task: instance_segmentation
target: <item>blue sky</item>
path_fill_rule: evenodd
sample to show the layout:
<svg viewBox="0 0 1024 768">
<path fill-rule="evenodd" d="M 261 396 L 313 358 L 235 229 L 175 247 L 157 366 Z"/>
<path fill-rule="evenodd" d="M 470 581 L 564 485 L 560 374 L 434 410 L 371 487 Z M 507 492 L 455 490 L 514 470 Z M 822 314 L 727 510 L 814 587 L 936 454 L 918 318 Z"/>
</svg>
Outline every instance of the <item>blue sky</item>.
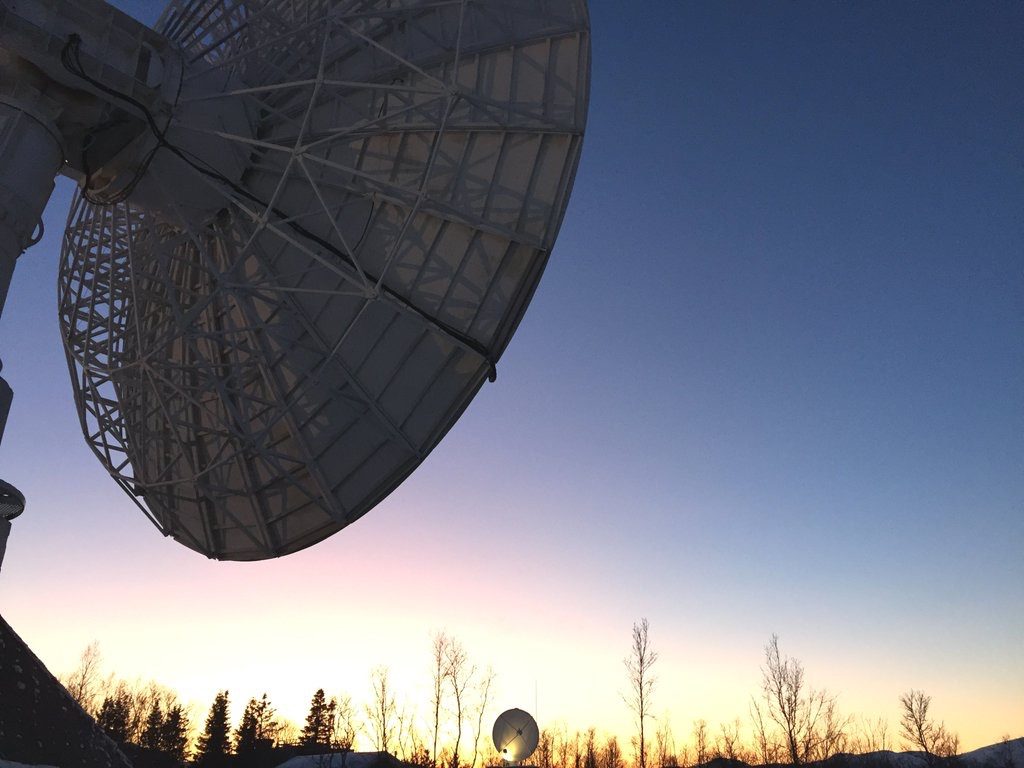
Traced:
<svg viewBox="0 0 1024 768">
<path fill-rule="evenodd" d="M 159 536 L 104 475 L 79 435 L 55 320 L 56 262 L 70 188 L 62 181 L 46 213 L 47 238 L 21 260 L 2 323 L 4 373 L 16 394 L 0 457 L 5 477 L 26 491 L 30 508 L 15 526 L 0 583 L 2 612 L 56 671 L 70 667 L 86 642 L 97 637 L 114 667 L 180 687 L 205 704 L 219 686 L 238 687 L 272 662 L 246 649 L 202 664 L 212 640 L 236 651 L 253 632 L 270 632 L 285 613 L 295 632 L 278 639 L 309 657 L 308 674 L 281 671 L 281 694 L 299 719 L 324 665 L 359 697 L 376 662 L 426 678 L 428 631 L 446 626 L 496 667 L 511 706 L 542 678 L 542 711 L 580 727 L 624 728 L 621 664 L 632 620 L 646 615 L 662 651 L 660 701 L 685 733 L 694 717 L 729 722 L 756 690 L 762 646 L 772 632 L 806 664 L 811 682 L 837 691 L 850 711 L 895 718 L 898 693 L 923 686 L 968 747 L 992 742 L 1024 721 L 1024 513 L 1024 347 L 1021 343 L 1024 165 L 1020 115 L 1024 113 L 1024 6 L 1017 4 L 592 2 L 593 86 L 584 156 L 563 231 L 532 306 L 488 387 L 409 483 L 363 520 L 314 549 L 273 564 L 213 564 Z M 314 610 L 322 623 L 357 619 L 385 634 L 322 647 L 304 631 Z M 132 636 L 174 638 L 183 660 L 138 652 Z M 596 675 L 603 693 L 581 703 L 573 692 Z M 121 2 L 120 6 L 149 22 L 158 4 Z M 311 595 L 309 612 L 291 613 L 291 589 Z M 217 619 L 202 603 L 213 592 L 230 604 Z"/>
</svg>

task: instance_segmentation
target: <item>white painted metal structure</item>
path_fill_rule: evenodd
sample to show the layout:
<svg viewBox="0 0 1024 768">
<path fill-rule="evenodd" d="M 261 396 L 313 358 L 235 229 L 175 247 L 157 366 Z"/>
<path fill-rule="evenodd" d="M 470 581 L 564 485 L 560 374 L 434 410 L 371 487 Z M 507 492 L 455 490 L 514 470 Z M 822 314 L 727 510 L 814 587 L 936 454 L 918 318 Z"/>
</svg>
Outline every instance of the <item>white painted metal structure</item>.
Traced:
<svg viewBox="0 0 1024 768">
<path fill-rule="evenodd" d="M 102 103 L 106 111 L 63 152 L 83 188 L 68 217 L 59 282 L 60 321 L 86 440 L 111 474 L 163 533 L 212 558 L 246 560 L 279 556 L 309 546 L 357 519 L 397 487 L 448 431 L 494 368 L 526 310 L 559 230 L 580 155 L 589 86 L 589 34 L 586 0 L 174 0 L 163 14 L 154 40 L 136 32 L 134 81 L 109 83 L 103 58 L 110 31 L 90 29 L 63 45 L 58 80 Z M 74 6 L 105 5 L 94 0 L 68 0 Z"/>
<path fill-rule="evenodd" d="M 537 748 L 539 741 L 539 730 L 535 719 L 524 710 L 514 708 L 504 712 L 496 719 L 492 731 L 493 742 L 497 751 L 504 761 L 517 763 L 530 757 Z"/>
</svg>

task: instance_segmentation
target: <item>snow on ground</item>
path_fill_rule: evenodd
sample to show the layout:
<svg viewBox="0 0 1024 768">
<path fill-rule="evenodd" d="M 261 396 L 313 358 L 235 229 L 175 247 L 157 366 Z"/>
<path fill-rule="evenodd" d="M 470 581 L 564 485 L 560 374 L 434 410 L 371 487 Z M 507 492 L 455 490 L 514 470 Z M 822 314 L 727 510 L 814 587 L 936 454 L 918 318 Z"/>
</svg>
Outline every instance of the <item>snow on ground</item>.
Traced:
<svg viewBox="0 0 1024 768">
<path fill-rule="evenodd" d="M 386 766 L 397 762 L 393 757 L 385 753 L 375 752 L 349 752 L 318 755 L 307 755 L 294 757 L 279 765 L 278 768 L 374 768 L 374 766 Z"/>
<path fill-rule="evenodd" d="M 278 768 L 342 768 L 341 754 L 330 754 L 328 755 L 316 755 L 296 756 L 279 765 Z M 346 763 L 345 768 L 353 768 Z"/>
<path fill-rule="evenodd" d="M 33 765 L 31 766 L 26 764 L 0 759 L 0 768 L 56 768 L 53 766 Z"/>
<path fill-rule="evenodd" d="M 961 755 L 961 760 L 978 765 L 1007 766 L 1015 766 L 1019 768 L 1024 768 L 1024 736 L 974 750 Z"/>
<path fill-rule="evenodd" d="M 1024 736 L 984 747 L 958 755 L 963 768 L 1024 768 Z M 923 752 L 917 751 L 896 752 L 886 750 L 849 757 L 856 762 L 858 758 L 881 758 L 889 768 L 927 768 L 928 762 Z"/>
<path fill-rule="evenodd" d="M 885 751 L 872 754 L 886 755 L 889 765 L 893 768 L 925 768 L 927 761 L 923 752 L 898 752 Z"/>
</svg>

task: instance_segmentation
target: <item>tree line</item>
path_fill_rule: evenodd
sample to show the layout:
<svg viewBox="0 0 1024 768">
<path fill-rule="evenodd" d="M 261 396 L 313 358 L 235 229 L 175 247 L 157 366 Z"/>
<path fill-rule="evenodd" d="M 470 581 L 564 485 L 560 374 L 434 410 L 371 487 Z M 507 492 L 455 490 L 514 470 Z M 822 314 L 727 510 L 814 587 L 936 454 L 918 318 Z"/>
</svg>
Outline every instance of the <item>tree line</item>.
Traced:
<svg viewBox="0 0 1024 768">
<path fill-rule="evenodd" d="M 407 706 L 399 706 L 386 665 L 371 671 L 372 700 L 360 708 L 346 694 L 328 696 L 322 688 L 313 693 L 308 714 L 302 727 L 279 716 L 267 692 L 249 699 L 236 726 L 232 728 L 230 691 L 218 691 L 201 725 L 172 689 L 152 681 L 131 683 L 103 673 L 101 652 L 95 641 L 83 651 L 77 669 L 59 679 L 71 695 L 111 738 L 120 744 L 164 757 L 162 765 L 222 766 L 228 763 L 239 767 L 266 763 L 256 759 L 286 747 L 307 754 L 345 753 L 358 747 L 391 754 L 405 762 L 425 768 L 471 768 L 499 762 L 486 730 L 495 673 L 474 663 L 461 642 L 441 631 L 431 637 L 432 691 L 429 724 L 420 726 L 417 713 Z"/>
<path fill-rule="evenodd" d="M 425 719 L 409 706 L 399 706 L 386 666 L 371 671 L 371 700 L 359 707 L 345 694 L 328 695 L 322 687 L 313 692 L 305 722 L 300 726 L 279 716 L 267 693 L 248 699 L 236 726 L 232 728 L 230 691 L 218 691 L 204 719 L 195 718 L 171 689 L 154 682 L 132 684 L 101 673 L 101 655 L 95 642 L 84 650 L 78 668 L 61 680 L 69 692 L 114 740 L 163 756 L 166 765 L 221 766 L 230 758 L 234 766 L 267 764 L 247 761 L 286 747 L 308 754 L 326 754 L 359 749 L 390 753 L 404 762 L 423 768 L 474 768 L 501 764 L 489 737 L 494 671 L 476 665 L 460 642 L 442 631 L 430 637 L 431 694 Z M 898 736 L 902 746 L 922 753 L 930 767 L 956 756 L 960 747 L 956 733 L 934 719 L 930 696 L 914 689 L 900 695 L 901 717 L 897 736 L 884 719 L 857 719 L 840 711 L 837 695 L 809 686 L 802 663 L 782 653 L 776 634 L 765 644 L 761 690 L 748 701 L 747 721 L 741 718 L 713 727 L 702 719 L 694 721 L 686 737 L 677 741 L 668 717 L 655 718 L 657 653 L 651 641 L 649 622 L 645 618 L 633 625 L 624 666 L 627 686 L 622 698 L 635 726 L 626 751 L 615 735 L 599 734 L 595 728 L 571 731 L 565 725 L 544 728 L 531 763 L 539 768 L 669 768 L 705 765 L 716 758 L 756 765 L 802 764 L 827 760 L 836 755 L 892 750 Z"/>
<path fill-rule="evenodd" d="M 623 699 L 634 718 L 635 733 L 631 740 L 633 767 L 646 768 L 653 762 L 658 767 L 704 765 L 713 760 L 737 761 L 752 765 L 800 765 L 825 761 L 842 754 L 867 754 L 892 750 L 895 745 L 885 718 L 871 720 L 840 712 L 837 695 L 809 686 L 801 661 L 781 653 L 778 636 L 773 634 L 765 646 L 761 690 L 748 703 L 749 738 L 743 739 L 744 723 L 740 717 L 713 730 L 703 718 L 693 722 L 690 743 L 677 750 L 669 719 L 662 718 L 651 742 L 646 724 L 653 720 L 654 668 L 658 656 L 651 643 L 647 618 L 633 625 L 630 652 L 624 661 L 629 688 Z M 899 735 L 901 747 L 922 753 L 929 768 L 953 759 L 959 754 L 959 736 L 932 716 L 931 697 L 917 689 L 899 695 L 900 710 Z M 609 740 L 604 761 L 583 768 L 626 768 L 616 758 L 620 749 Z M 541 763 L 538 768 L 564 768 Z"/>
</svg>

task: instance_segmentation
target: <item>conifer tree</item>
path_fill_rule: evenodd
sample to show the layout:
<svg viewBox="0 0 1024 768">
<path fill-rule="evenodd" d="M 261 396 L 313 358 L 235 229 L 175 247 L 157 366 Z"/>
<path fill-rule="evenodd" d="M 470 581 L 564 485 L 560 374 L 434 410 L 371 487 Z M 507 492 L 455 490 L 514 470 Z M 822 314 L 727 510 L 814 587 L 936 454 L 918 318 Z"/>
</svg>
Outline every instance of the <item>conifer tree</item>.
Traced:
<svg viewBox="0 0 1024 768">
<path fill-rule="evenodd" d="M 257 726 L 257 744 L 261 746 L 274 747 L 282 725 L 275 719 L 276 710 L 271 704 L 265 691 L 257 704 L 256 712 Z"/>
<path fill-rule="evenodd" d="M 141 735 L 140 745 L 146 748 L 158 750 L 161 746 L 161 737 L 164 723 L 163 714 L 158 700 L 154 700 Z"/>
<path fill-rule="evenodd" d="M 187 758 L 188 734 L 190 725 L 188 716 L 179 704 L 170 708 L 164 720 L 161 731 L 159 749 L 178 762 L 182 762 Z"/>
<path fill-rule="evenodd" d="M 329 747 L 331 739 L 331 716 L 334 712 L 329 712 L 324 690 L 319 688 L 312 698 L 310 710 L 300 738 L 300 745 L 304 747 Z"/>
<path fill-rule="evenodd" d="M 337 713 L 338 703 L 336 697 L 332 696 L 326 706 L 325 713 L 324 743 L 332 750 L 338 748 L 337 740 L 335 737 L 335 733 L 337 721 Z"/>
<path fill-rule="evenodd" d="M 279 725 L 274 718 L 275 710 L 270 703 L 265 692 L 260 699 L 253 698 L 248 702 L 240 723 L 235 733 L 236 754 L 250 754 L 261 749 L 270 748 L 274 746 L 279 729 Z"/>
<path fill-rule="evenodd" d="M 235 732 L 235 752 L 239 755 L 250 754 L 256 751 L 257 745 L 257 732 L 258 726 L 257 713 L 258 701 L 252 697 L 247 704 L 238 727 Z"/>
<path fill-rule="evenodd" d="M 119 693 L 112 696 L 105 696 L 97 718 L 97 723 L 106 733 L 112 739 L 119 742 L 127 741 L 128 731 L 129 708 L 126 698 Z"/>
<path fill-rule="evenodd" d="M 228 690 L 217 693 L 206 720 L 204 732 L 200 737 L 197 746 L 197 764 L 207 766 L 223 765 L 225 756 L 229 754 L 230 750 L 228 718 Z"/>
</svg>

